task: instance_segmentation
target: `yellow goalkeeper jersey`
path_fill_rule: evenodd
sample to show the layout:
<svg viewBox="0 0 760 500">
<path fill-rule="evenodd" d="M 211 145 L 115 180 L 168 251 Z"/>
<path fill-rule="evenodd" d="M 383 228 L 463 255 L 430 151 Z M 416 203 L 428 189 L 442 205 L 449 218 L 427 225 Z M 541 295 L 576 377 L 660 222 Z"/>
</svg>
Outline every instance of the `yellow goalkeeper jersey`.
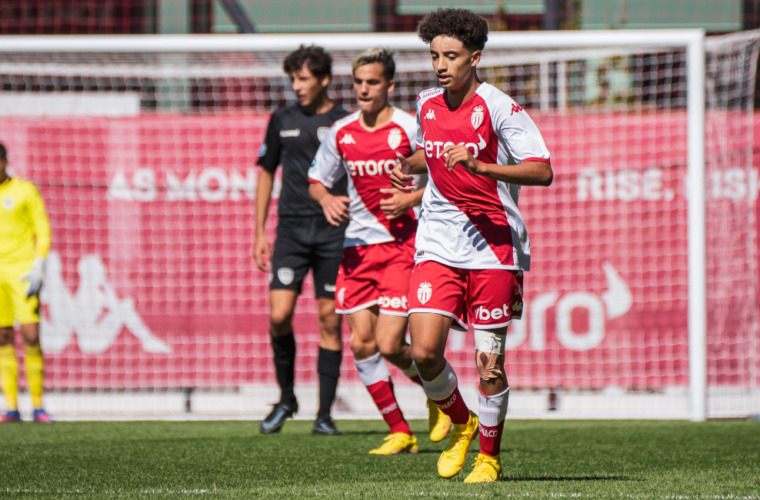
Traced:
<svg viewBox="0 0 760 500">
<path fill-rule="evenodd" d="M 12 178 L 0 185 L 0 263 L 10 264 L 39 257 L 45 258 L 50 248 L 51 240 L 51 231 L 43 200 L 34 184 L 22 179 Z"/>
</svg>

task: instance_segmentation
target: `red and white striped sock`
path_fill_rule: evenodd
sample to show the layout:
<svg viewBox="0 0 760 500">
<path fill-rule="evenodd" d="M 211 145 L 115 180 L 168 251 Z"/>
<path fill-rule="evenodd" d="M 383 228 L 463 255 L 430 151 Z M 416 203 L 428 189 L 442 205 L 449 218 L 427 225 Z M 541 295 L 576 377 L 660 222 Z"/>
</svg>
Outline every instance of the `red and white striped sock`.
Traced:
<svg viewBox="0 0 760 500">
<path fill-rule="evenodd" d="M 405 375 L 414 383 L 423 388 L 423 383 L 421 378 L 419 375 L 418 370 L 415 363 L 413 361 L 410 367 L 402 370 Z"/>
<path fill-rule="evenodd" d="M 499 457 L 504 425 L 504 421 L 507 413 L 508 403 L 509 387 L 499 394 L 493 395 L 484 395 L 481 389 L 478 394 L 479 402 L 479 427 L 480 453 L 494 457 Z"/>
<path fill-rule="evenodd" d="M 394 393 L 389 371 L 379 352 L 368 358 L 354 361 L 361 379 L 385 421 L 389 426 L 391 433 L 402 432 L 411 435 L 412 433 L 399 407 Z"/>
<path fill-rule="evenodd" d="M 393 384 L 389 381 L 381 381 L 367 387 L 367 388 L 381 415 L 384 420 L 389 427 L 391 433 L 395 433 L 402 432 L 411 435 L 412 433 L 399 407 L 393 391 Z"/>
<path fill-rule="evenodd" d="M 427 381 L 423 379 L 423 386 L 428 397 L 435 402 L 439 409 L 451 419 L 452 423 L 457 424 L 464 424 L 468 422 L 469 418 L 469 410 L 461 396 L 458 386 L 458 380 L 456 375 L 448 361 L 442 372 L 431 381 Z"/>
</svg>

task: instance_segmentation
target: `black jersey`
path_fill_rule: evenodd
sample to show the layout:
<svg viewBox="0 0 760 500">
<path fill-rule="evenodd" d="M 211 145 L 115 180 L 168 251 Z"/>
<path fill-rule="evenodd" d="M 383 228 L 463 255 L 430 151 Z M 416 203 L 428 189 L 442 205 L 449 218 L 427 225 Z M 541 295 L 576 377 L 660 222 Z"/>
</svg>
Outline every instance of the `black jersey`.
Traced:
<svg viewBox="0 0 760 500">
<path fill-rule="evenodd" d="M 282 165 L 282 187 L 278 204 L 278 217 L 323 215 L 322 207 L 309 196 L 308 171 L 321 142 L 335 121 L 349 114 L 344 108 L 335 105 L 324 114 L 306 114 L 301 106 L 294 104 L 276 110 L 271 116 L 264 141 L 259 152 L 258 164 L 273 174 L 279 165 Z M 346 195 L 347 180 L 345 175 L 340 183 L 331 188 L 329 193 Z"/>
</svg>

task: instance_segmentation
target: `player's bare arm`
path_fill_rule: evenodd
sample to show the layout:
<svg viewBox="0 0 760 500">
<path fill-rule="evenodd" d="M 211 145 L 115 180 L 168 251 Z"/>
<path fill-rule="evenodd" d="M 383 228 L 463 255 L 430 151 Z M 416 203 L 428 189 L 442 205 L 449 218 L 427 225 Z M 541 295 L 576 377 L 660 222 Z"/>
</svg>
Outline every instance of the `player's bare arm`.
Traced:
<svg viewBox="0 0 760 500">
<path fill-rule="evenodd" d="M 414 174 L 422 174 L 427 172 L 427 166 L 423 150 L 418 150 L 406 159 L 403 155 L 397 154 L 397 162 L 390 174 L 391 184 L 393 187 L 402 191 L 411 192 L 417 188 L 413 185 Z"/>
<path fill-rule="evenodd" d="M 261 169 L 257 181 L 255 203 L 255 225 L 254 258 L 257 268 L 262 271 L 269 272 L 271 265 L 271 247 L 265 235 L 266 224 L 274 180 L 273 179 L 273 174 L 265 169 Z"/>
<path fill-rule="evenodd" d="M 452 170 L 458 164 L 473 174 L 480 175 L 511 184 L 526 185 L 549 186 L 553 180 L 553 172 L 549 161 L 527 161 L 514 165 L 504 165 L 483 163 L 474 158 L 468 149 L 462 145 L 449 145 L 442 151 L 447 169 Z"/>
<path fill-rule="evenodd" d="M 412 208 L 420 205 L 424 189 L 418 188 L 412 192 L 402 191 L 392 187 L 390 188 L 383 188 L 379 191 L 384 194 L 389 194 L 392 196 L 380 200 L 380 207 L 383 211 L 389 220 L 399 217 Z"/>
<path fill-rule="evenodd" d="M 349 205 L 351 201 L 350 197 L 339 195 L 332 195 L 323 184 L 316 182 L 312 182 L 309 186 L 309 193 L 311 197 L 321 205 L 326 219 L 332 225 L 339 226 L 350 218 Z"/>
</svg>

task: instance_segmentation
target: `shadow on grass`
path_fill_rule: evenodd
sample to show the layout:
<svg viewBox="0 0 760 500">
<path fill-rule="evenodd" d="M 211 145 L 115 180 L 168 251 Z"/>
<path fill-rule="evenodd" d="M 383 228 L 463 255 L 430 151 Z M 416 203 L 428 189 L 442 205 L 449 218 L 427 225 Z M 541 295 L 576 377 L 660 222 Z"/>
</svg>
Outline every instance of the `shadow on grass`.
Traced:
<svg viewBox="0 0 760 500">
<path fill-rule="evenodd" d="M 420 448 L 417 453 L 420 454 L 435 454 L 437 455 L 441 454 L 442 450 L 440 449 L 428 449 Z"/>
<path fill-rule="evenodd" d="M 341 431 L 342 436 L 356 435 L 354 436 L 373 435 L 385 435 L 389 434 L 389 430 L 364 430 L 360 431 Z"/>
<path fill-rule="evenodd" d="M 560 482 L 571 481 L 634 481 L 639 482 L 643 480 L 624 476 L 587 476 L 565 477 L 540 477 L 518 476 L 516 477 L 506 477 L 501 481 L 506 482 L 543 482 L 556 481 Z"/>
</svg>

